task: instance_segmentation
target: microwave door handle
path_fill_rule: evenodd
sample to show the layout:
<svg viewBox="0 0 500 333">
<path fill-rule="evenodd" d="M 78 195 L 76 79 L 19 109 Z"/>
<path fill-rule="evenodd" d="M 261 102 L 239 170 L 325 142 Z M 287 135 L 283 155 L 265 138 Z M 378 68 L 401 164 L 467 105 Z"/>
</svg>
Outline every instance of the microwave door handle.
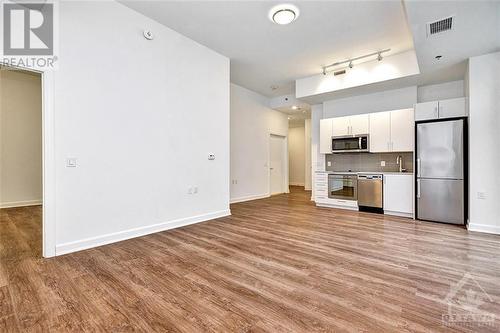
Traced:
<svg viewBox="0 0 500 333">
<path fill-rule="evenodd" d="M 362 138 L 360 135 L 359 140 L 359 147 L 358 145 L 359 149 L 362 149 Z"/>
</svg>

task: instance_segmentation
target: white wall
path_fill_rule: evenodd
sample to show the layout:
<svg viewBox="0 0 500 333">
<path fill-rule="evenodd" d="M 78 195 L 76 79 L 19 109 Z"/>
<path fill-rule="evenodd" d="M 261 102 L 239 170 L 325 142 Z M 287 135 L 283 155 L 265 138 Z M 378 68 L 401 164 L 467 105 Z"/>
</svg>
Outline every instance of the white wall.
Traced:
<svg viewBox="0 0 500 333">
<path fill-rule="evenodd" d="M 463 97 L 465 96 L 464 81 L 459 79 L 458 81 L 454 81 L 438 84 L 422 86 L 418 86 L 418 96 L 417 98 L 419 103 L 424 102 L 455 98 Z"/>
<path fill-rule="evenodd" d="M 288 120 L 286 114 L 270 109 L 269 104 L 269 99 L 259 94 L 234 84 L 231 85 L 231 201 L 236 202 L 255 199 L 269 196 L 270 185 L 269 180 L 269 146 L 270 134 L 288 136 Z"/>
<path fill-rule="evenodd" d="M 42 204 L 42 99 L 41 80 L 40 75 L 20 71 L 0 70 L 0 208 Z"/>
<path fill-rule="evenodd" d="M 412 108 L 417 101 L 417 86 L 404 88 L 357 96 L 327 101 L 323 103 L 323 118 L 329 118 L 343 116 L 376 112 L 409 108 Z"/>
<path fill-rule="evenodd" d="M 470 203 L 469 222 L 469 229 L 500 234 L 500 174 L 498 170 L 500 166 L 500 150 L 498 146 L 500 125 L 500 52 L 481 56 L 469 58 L 468 72 L 469 102 L 469 178 L 470 187 L 469 192 Z M 484 193 L 485 199 L 478 199 L 479 193 Z"/>
<path fill-rule="evenodd" d="M 289 181 L 290 185 L 301 186 L 305 186 L 305 126 L 295 127 L 289 128 L 288 140 L 289 160 Z"/>
<path fill-rule="evenodd" d="M 60 2 L 60 45 L 59 68 L 55 73 L 56 198 L 56 237 L 58 254 L 229 214 L 229 59 L 118 3 L 117 2 Z M 78 168 L 65 168 L 66 157 L 78 158 Z M 142 36 L 143 29 L 150 29 L 155 37 L 151 42 Z M 188 188 L 197 186 L 198 194 L 188 194 Z M 211 152 L 217 156 L 213 162 L 206 158 Z"/>
<path fill-rule="evenodd" d="M 312 184 L 312 179 L 311 156 L 311 119 L 306 119 L 305 122 L 305 129 L 304 127 L 305 133 L 305 179 L 304 181 L 305 185 L 305 190 L 311 190 L 312 187 L 311 182 Z"/>
</svg>

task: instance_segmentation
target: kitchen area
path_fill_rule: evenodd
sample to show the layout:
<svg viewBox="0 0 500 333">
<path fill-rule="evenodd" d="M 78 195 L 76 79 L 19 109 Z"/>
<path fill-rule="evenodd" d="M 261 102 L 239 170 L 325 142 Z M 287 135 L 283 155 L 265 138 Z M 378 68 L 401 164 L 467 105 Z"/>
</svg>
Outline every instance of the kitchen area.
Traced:
<svg viewBox="0 0 500 333">
<path fill-rule="evenodd" d="M 325 161 L 323 170 L 316 170 L 314 177 L 314 199 L 317 206 L 370 212 L 430 221 L 465 225 L 467 218 L 467 169 L 467 112 L 466 97 L 415 104 L 413 108 L 323 119 L 320 120 L 320 131 L 319 150 Z"/>
</svg>

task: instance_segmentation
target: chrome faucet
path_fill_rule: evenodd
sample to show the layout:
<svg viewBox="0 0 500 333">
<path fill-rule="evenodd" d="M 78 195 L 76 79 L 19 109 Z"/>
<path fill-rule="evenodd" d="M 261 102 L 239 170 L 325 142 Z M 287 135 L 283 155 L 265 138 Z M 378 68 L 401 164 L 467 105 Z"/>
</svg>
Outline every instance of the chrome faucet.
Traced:
<svg viewBox="0 0 500 333">
<path fill-rule="evenodd" d="M 397 165 L 398 163 L 399 168 L 399 172 L 403 172 L 407 170 L 403 168 L 404 160 L 402 156 L 400 155 L 398 155 L 396 161 Z"/>
</svg>

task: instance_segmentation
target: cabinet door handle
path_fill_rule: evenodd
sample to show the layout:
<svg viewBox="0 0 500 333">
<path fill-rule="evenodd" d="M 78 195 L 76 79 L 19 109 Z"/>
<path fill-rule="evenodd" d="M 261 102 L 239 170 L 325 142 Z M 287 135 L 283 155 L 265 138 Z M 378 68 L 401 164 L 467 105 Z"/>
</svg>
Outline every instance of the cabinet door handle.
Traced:
<svg viewBox="0 0 500 333">
<path fill-rule="evenodd" d="M 418 157 L 416 161 L 417 163 L 417 177 L 421 176 L 420 175 L 421 169 L 421 161 Z"/>
<path fill-rule="evenodd" d="M 417 198 L 420 198 L 420 180 L 417 180 Z"/>
</svg>

